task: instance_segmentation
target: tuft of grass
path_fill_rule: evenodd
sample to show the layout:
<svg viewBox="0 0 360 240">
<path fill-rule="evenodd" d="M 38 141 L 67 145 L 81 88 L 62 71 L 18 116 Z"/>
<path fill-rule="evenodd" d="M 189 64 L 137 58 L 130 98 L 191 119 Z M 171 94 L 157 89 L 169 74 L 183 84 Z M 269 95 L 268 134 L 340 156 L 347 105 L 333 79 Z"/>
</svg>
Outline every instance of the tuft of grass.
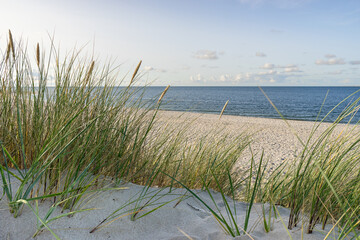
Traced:
<svg viewBox="0 0 360 240">
<path fill-rule="evenodd" d="M 122 88 L 114 87 L 119 83 L 115 74 L 116 69 L 109 65 L 99 66 L 94 59 L 80 59 L 80 52 L 71 53 L 62 58 L 59 50 L 55 49 L 52 38 L 49 53 L 40 53 L 40 45 L 36 45 L 34 69 L 25 45 L 24 47 L 20 41 L 15 51 L 15 44 L 10 31 L 8 45 L 11 56 L 5 55 L 0 65 L 1 80 L 0 85 L 0 139 L 2 151 L 0 162 L 4 190 L 10 202 L 14 202 L 18 199 L 26 199 L 37 192 L 45 196 L 62 192 L 62 196 L 54 196 L 54 203 L 58 197 L 73 200 L 63 202 L 62 207 L 72 209 L 81 197 L 80 193 L 102 184 L 96 179 L 101 175 L 110 176 L 116 179 L 131 180 L 140 171 L 128 163 L 133 159 L 142 159 L 142 150 L 149 132 L 154 122 L 156 111 L 149 112 L 157 109 L 156 102 L 150 104 L 140 99 L 142 88 L 133 87 L 137 80 L 141 61 L 132 76 L 130 86 Z M 10 175 L 16 176 L 21 182 L 21 186 L 13 196 Z M 55 86 L 47 86 L 50 81 Z"/>
<path fill-rule="evenodd" d="M 324 131 L 319 133 L 319 137 L 315 138 L 315 132 L 318 132 L 321 125 L 324 119 L 319 122 L 315 122 L 313 129 L 308 138 L 304 143 L 302 151 L 298 158 L 282 165 L 274 171 L 265 187 L 265 192 L 263 201 L 269 201 L 274 198 L 276 203 L 291 208 L 288 225 L 289 230 L 296 227 L 303 218 L 307 223 L 306 229 L 307 233 L 312 233 L 316 224 L 321 224 L 323 229 L 327 223 L 333 223 L 339 228 L 339 240 L 352 234 L 358 236 L 357 228 L 359 227 L 360 214 L 359 210 L 360 198 L 359 186 L 360 178 L 359 172 L 360 170 L 359 165 L 360 135 L 359 122 L 354 121 L 359 108 L 359 103 L 360 99 L 356 99 L 349 103 L 344 109 L 335 122 L 329 125 Z M 336 106 L 333 110 L 346 100 L 350 98 L 353 94 Z M 345 121 L 347 119 L 347 123 L 339 124 Z"/>
<path fill-rule="evenodd" d="M 79 211 L 85 196 L 94 191 L 104 189 L 106 179 L 112 179 L 116 183 L 130 182 L 145 185 L 144 191 L 128 203 L 133 206 L 131 211 L 126 213 L 134 220 L 145 216 L 170 202 L 162 197 L 172 196 L 171 190 L 182 185 L 165 176 L 164 172 L 181 181 L 189 188 L 220 189 L 224 194 L 228 194 L 240 183 L 235 179 L 234 166 L 239 156 L 249 144 L 248 137 L 240 133 L 236 140 L 225 136 L 213 139 L 214 131 L 204 136 L 194 138 L 186 133 L 190 126 L 185 123 L 180 126 L 164 126 L 158 124 L 156 128 L 158 110 L 169 86 L 157 97 L 148 102 L 142 99 L 145 88 L 134 86 L 141 75 L 141 61 L 139 62 L 126 87 L 115 87 L 127 79 L 120 80 L 111 64 L 102 65 L 95 59 L 82 57 L 81 51 L 74 51 L 64 55 L 55 47 L 54 40 L 50 38 L 50 47 L 36 45 L 33 58 L 22 41 L 15 42 L 9 31 L 8 47 L 0 61 L 0 144 L 1 148 L 0 169 L 3 191 L 8 200 L 10 209 L 16 218 L 21 212 L 22 205 L 26 204 L 36 212 L 32 205 L 37 205 L 46 200 L 51 200 L 53 204 L 44 220 L 37 218 L 41 223 L 38 230 L 44 227 L 50 230 L 47 224 L 58 217 L 50 217 L 55 208 L 67 209 L 73 214 Z M 116 220 L 123 210 L 122 206 L 104 221 L 104 225 Z M 170 187 L 170 192 L 152 193 L 149 186 Z M 170 201 L 180 201 L 184 199 L 184 194 Z"/>
<path fill-rule="evenodd" d="M 234 184 L 237 180 L 231 172 L 231 169 L 228 168 L 226 177 L 228 178 L 229 188 L 225 188 L 223 184 L 220 181 L 218 177 L 221 176 L 211 171 L 211 178 L 215 183 L 218 190 L 221 195 L 222 200 L 225 210 L 222 212 L 215 199 L 207 181 L 205 178 L 202 179 L 204 188 L 211 200 L 213 207 L 206 200 L 202 199 L 198 193 L 187 186 L 182 182 L 170 175 L 165 173 L 170 178 L 174 180 L 184 188 L 208 210 L 214 217 L 225 233 L 233 237 L 242 235 L 246 235 L 251 239 L 253 239 L 249 233 L 248 229 L 251 212 L 253 206 L 256 198 L 258 198 L 261 183 L 263 180 L 264 173 L 267 165 L 263 165 L 263 153 L 257 166 L 256 177 L 253 182 L 252 168 L 248 173 L 241 183 L 236 185 Z M 246 185 L 247 187 L 246 191 L 249 201 L 244 221 L 244 225 L 242 228 L 239 224 L 236 206 L 236 195 L 241 191 L 241 187 Z M 255 167 L 254 154 L 252 157 L 252 166 Z M 227 200 L 227 195 L 231 196 L 231 201 Z"/>
</svg>

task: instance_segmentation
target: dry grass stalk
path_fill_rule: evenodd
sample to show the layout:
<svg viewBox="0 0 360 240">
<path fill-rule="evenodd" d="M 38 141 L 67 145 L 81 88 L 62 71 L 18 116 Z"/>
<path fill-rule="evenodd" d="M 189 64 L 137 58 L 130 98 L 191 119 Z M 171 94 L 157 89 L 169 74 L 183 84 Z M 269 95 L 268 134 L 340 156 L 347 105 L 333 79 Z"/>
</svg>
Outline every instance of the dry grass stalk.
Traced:
<svg viewBox="0 0 360 240">
<path fill-rule="evenodd" d="M 224 106 L 220 114 L 219 119 L 221 118 L 228 104 L 229 100 L 228 99 Z"/>
<path fill-rule="evenodd" d="M 10 43 L 8 43 L 6 56 L 5 61 L 8 61 L 9 59 L 11 48 Z"/>
<path fill-rule="evenodd" d="M 85 80 L 85 82 L 88 82 L 92 74 L 94 67 L 95 63 L 93 60 L 90 66 L 89 70 L 86 75 Z"/>
<path fill-rule="evenodd" d="M 141 59 L 137 66 L 132 76 L 132 78 L 129 85 L 130 86 L 133 82 L 137 74 L 142 62 L 142 61 Z"/>
<path fill-rule="evenodd" d="M 166 93 L 170 86 L 169 84 L 162 93 L 160 97 L 159 98 L 158 102 L 157 103 L 159 104 Z"/>
<path fill-rule="evenodd" d="M 9 29 L 9 48 L 11 49 L 13 56 L 14 60 L 15 58 L 15 53 L 14 44 L 11 31 Z"/>
<path fill-rule="evenodd" d="M 36 55 L 37 65 L 40 66 L 40 50 L 39 43 L 37 43 L 36 51 Z"/>
</svg>

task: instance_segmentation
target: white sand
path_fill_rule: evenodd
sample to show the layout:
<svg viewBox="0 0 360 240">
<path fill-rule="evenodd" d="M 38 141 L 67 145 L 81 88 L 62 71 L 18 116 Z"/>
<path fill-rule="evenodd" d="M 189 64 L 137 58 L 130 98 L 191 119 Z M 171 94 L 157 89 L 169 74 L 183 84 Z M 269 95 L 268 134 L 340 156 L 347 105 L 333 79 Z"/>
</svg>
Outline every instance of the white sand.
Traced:
<svg viewBox="0 0 360 240">
<path fill-rule="evenodd" d="M 132 184 L 124 184 L 129 189 L 119 190 L 114 190 L 104 193 L 86 206 L 88 208 L 96 208 L 98 209 L 76 214 L 72 217 L 64 217 L 49 224 L 50 228 L 62 239 L 72 240 L 77 239 L 159 239 L 184 240 L 188 239 L 179 229 L 186 233 L 193 239 L 206 239 L 210 240 L 233 239 L 224 233 L 210 212 L 198 201 L 191 197 L 183 201 L 174 208 L 176 201 L 168 204 L 154 212 L 142 218 L 132 221 L 128 215 L 93 233 L 88 233 L 109 214 L 124 204 L 133 196 L 140 192 L 144 187 Z M 25 205 L 20 217 L 14 218 L 9 212 L 6 200 L 0 202 L 0 239 L 8 239 L 15 240 L 30 239 L 36 228 L 36 218 L 32 211 Z M 262 218 L 261 205 L 257 203 L 252 212 L 249 227 L 252 230 L 248 233 L 255 239 L 289 239 L 286 229 L 283 225 L 280 218 L 273 220 L 273 230 L 266 234 L 263 227 Z M 247 204 L 238 202 L 236 204 L 238 222 L 239 226 L 244 226 L 244 222 Z M 316 230 L 311 234 L 305 234 L 303 239 L 323 239 L 324 235 Z M 39 210 L 40 216 L 44 216 L 51 203 L 47 201 L 40 204 Z M 278 209 L 286 225 L 290 211 L 279 206 Z M 289 231 L 293 239 L 300 239 L 301 235 L 301 228 L 296 228 Z M 40 234 L 34 239 L 54 239 L 50 232 L 46 230 Z M 220 194 L 214 192 L 214 196 L 223 214 L 225 214 L 224 207 Z M 198 195 L 205 200 L 208 204 L 213 205 L 209 197 L 206 193 L 203 192 Z M 176 196 L 168 196 L 159 201 L 168 201 L 177 197 Z M 184 194 L 184 189 L 177 189 L 171 193 Z M 244 235 L 234 239 L 251 239 Z M 52 216 L 60 215 L 60 210 L 56 210 Z M 133 208 L 135 204 L 133 204 L 127 208 Z M 330 229 L 329 225 L 326 230 Z"/>
<path fill-rule="evenodd" d="M 123 205 L 133 196 L 140 192 L 143 187 L 128 183 L 123 186 L 129 189 L 104 191 L 85 207 L 97 209 L 76 214 L 72 217 L 64 217 L 49 224 L 50 228 L 62 239 L 159 239 L 183 240 L 188 238 L 181 231 L 187 234 L 193 239 L 206 239 L 210 240 L 227 239 L 233 239 L 224 233 L 212 215 L 203 205 L 188 194 L 189 198 L 184 200 L 174 208 L 176 201 L 168 204 L 156 211 L 142 218 L 132 221 L 128 215 L 114 222 L 110 225 L 93 233 L 88 232 L 112 212 Z M 218 128 L 235 135 L 245 129 L 254 134 L 255 141 L 252 145 L 254 152 L 264 149 L 267 155 L 275 165 L 287 158 L 292 158 L 296 150 L 300 145 L 289 129 L 282 120 L 267 119 L 244 117 L 225 116 L 219 121 L 216 115 L 187 114 L 183 117 L 193 116 L 198 117 L 196 125 L 197 131 L 203 131 L 216 123 Z M 5 195 L 0 202 L 0 239 L 18 240 L 29 239 L 35 231 L 37 221 L 35 216 L 28 207 L 24 206 L 22 214 L 15 219 L 9 212 Z M 272 231 L 265 233 L 262 221 L 261 205 L 257 204 L 252 211 L 249 227 L 249 234 L 255 239 L 289 239 L 287 231 L 280 218 L 273 219 L 274 223 Z M 305 138 L 313 126 L 312 122 L 290 121 L 291 124 L 301 137 Z M 243 228 L 247 205 L 246 203 L 236 202 L 238 224 Z M 324 235 L 318 225 L 312 234 L 304 234 L 303 239 L 323 239 Z M 301 226 L 289 231 L 293 239 L 301 239 L 302 232 Z M 277 207 L 286 226 L 290 211 L 282 207 Z M 42 217 L 52 204 L 47 201 L 40 204 L 39 212 Z M 36 239 L 53 239 L 53 235 L 46 230 L 38 235 Z M 225 214 L 221 194 L 215 193 L 215 199 L 221 210 Z M 161 112 L 162 119 L 171 118 L 180 114 L 176 112 Z M 213 206 L 208 195 L 203 192 L 198 194 L 209 204 Z M 249 156 L 245 156 L 239 164 L 246 167 Z M 167 196 L 159 201 L 171 200 L 176 196 Z M 182 194 L 186 192 L 182 189 L 178 189 L 172 193 Z M 234 239 L 251 239 L 247 236 L 243 235 Z M 57 209 L 52 216 L 59 214 Z M 327 226 L 325 230 L 329 230 L 332 226 Z M 127 209 L 134 207 L 132 203 Z M 150 210 L 146 207 L 145 213 Z"/>
<path fill-rule="evenodd" d="M 182 123 L 186 120 L 190 122 L 192 120 L 190 128 L 188 132 L 197 136 L 201 136 L 209 132 L 209 129 L 214 129 L 220 133 L 229 135 L 235 137 L 243 132 L 251 134 L 252 138 L 251 148 L 257 160 L 264 149 L 264 158 L 269 161 L 270 166 L 268 168 L 269 172 L 284 161 L 294 161 L 296 157 L 303 149 L 302 145 L 294 133 L 305 143 L 314 126 L 314 122 L 306 121 L 287 120 L 287 124 L 283 119 L 272 119 L 249 117 L 223 115 L 219 120 L 219 115 L 194 113 L 186 113 L 171 111 L 160 111 L 159 116 L 163 123 L 171 121 L 176 126 Z M 248 168 L 251 160 L 251 152 L 247 149 L 240 157 L 238 164 L 238 168 Z M 311 140 L 315 140 L 326 128 L 330 126 L 330 123 L 322 123 Z M 334 131 L 334 136 L 346 128 L 346 124 L 339 124 Z"/>
</svg>

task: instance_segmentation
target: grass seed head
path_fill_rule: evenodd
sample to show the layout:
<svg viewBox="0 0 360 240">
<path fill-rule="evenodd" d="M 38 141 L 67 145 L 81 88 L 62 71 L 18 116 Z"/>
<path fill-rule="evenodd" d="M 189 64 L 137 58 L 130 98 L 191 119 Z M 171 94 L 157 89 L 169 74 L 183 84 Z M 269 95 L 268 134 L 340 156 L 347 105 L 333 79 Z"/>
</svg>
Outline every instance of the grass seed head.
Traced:
<svg viewBox="0 0 360 240">
<path fill-rule="evenodd" d="M 95 61 L 92 61 L 92 62 L 88 71 L 86 75 L 85 82 L 88 82 L 91 76 L 94 69 Z"/>
<path fill-rule="evenodd" d="M 5 61 L 8 61 L 9 60 L 11 48 L 10 43 L 8 43 L 6 57 Z"/>
<path fill-rule="evenodd" d="M 37 43 L 36 51 L 36 55 L 37 65 L 40 66 L 40 50 L 39 43 Z"/>
<path fill-rule="evenodd" d="M 166 93 L 170 86 L 169 84 L 162 93 L 160 97 L 159 98 L 158 102 L 157 103 L 159 104 Z"/>
<path fill-rule="evenodd" d="M 9 29 L 9 48 L 11 49 L 14 60 L 15 58 L 15 52 L 13 39 L 11 31 Z"/>
<path fill-rule="evenodd" d="M 219 119 L 221 118 L 228 104 L 229 100 L 228 99 L 224 106 L 220 114 Z"/>
<path fill-rule="evenodd" d="M 138 72 L 142 62 L 142 61 L 141 59 L 137 66 L 132 76 L 132 78 L 130 82 L 129 86 L 132 85 L 133 82 Z"/>
</svg>

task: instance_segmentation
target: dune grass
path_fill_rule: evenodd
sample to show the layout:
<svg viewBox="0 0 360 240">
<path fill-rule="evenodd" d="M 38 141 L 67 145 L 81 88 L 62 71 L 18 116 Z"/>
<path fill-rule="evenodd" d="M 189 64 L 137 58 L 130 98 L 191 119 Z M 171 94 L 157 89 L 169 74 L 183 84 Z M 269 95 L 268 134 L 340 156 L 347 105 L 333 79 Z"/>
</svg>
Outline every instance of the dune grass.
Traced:
<svg viewBox="0 0 360 240">
<path fill-rule="evenodd" d="M 35 202 L 50 199 L 55 206 L 76 212 L 82 198 L 90 192 L 104 187 L 105 181 L 111 179 L 116 183 L 129 182 L 151 186 L 172 187 L 181 186 L 164 173 L 182 181 L 184 185 L 190 188 L 229 188 L 228 171 L 232 169 L 238 157 L 250 141 L 242 134 L 230 144 L 227 136 L 217 140 L 204 137 L 190 145 L 182 127 L 171 130 L 167 127 L 154 128 L 158 109 L 169 86 L 158 96 L 151 101 L 143 101 L 141 97 L 145 88 L 135 86 L 140 74 L 141 60 L 127 84 L 127 77 L 120 79 L 128 86 L 121 88 L 115 87 L 120 84 L 116 71 L 110 64 L 101 65 L 95 59 L 82 57 L 81 52 L 76 51 L 64 55 L 55 47 L 52 38 L 49 49 L 36 45 L 33 59 L 28 48 L 20 41 L 15 43 L 9 30 L 8 46 L 0 61 L 1 88 L 0 97 L 0 144 L 1 148 L 0 167 L 4 193 L 9 203 L 10 210 L 16 217 L 20 215 L 24 203 L 30 206 Z M 209 177 L 215 174 L 221 184 Z M 138 204 L 137 209 L 143 208 Z"/>
<path fill-rule="evenodd" d="M 109 180 L 117 184 L 128 182 L 144 185 L 144 190 L 116 209 L 100 224 L 91 231 L 98 230 L 124 216 L 130 216 L 131 220 L 139 219 L 174 201 L 180 201 L 190 196 L 198 200 L 215 218 L 226 233 L 232 236 L 246 234 L 250 236 L 249 219 L 254 202 L 270 202 L 270 209 L 267 216 L 263 208 L 263 222 L 266 233 L 271 231 L 271 218 L 278 215 L 276 205 L 281 205 L 292 209 L 287 227 L 291 229 L 306 222 L 306 231 L 311 234 L 316 224 L 332 223 L 334 227 L 331 231 L 339 239 L 358 236 L 360 209 L 360 159 L 359 155 L 360 133 L 357 124 L 339 124 L 345 119 L 354 119 L 359 107 L 357 99 L 347 106 L 337 120 L 316 138 L 314 137 L 323 121 L 316 122 L 297 159 L 291 159 L 277 168 L 268 179 L 264 178 L 266 167 L 263 152 L 259 159 L 252 158 L 249 170 L 241 172 L 235 171 L 235 165 L 241 155 L 251 144 L 251 137 L 241 132 L 235 138 L 213 130 L 195 138 L 188 135 L 194 122 L 184 123 L 177 126 L 163 124 L 157 120 L 158 109 L 169 86 L 165 88 L 163 93 L 150 101 L 144 101 L 141 97 L 146 88 L 134 86 L 141 75 L 141 60 L 133 73 L 120 79 L 111 64 L 102 65 L 92 58 L 84 58 L 81 53 L 76 51 L 63 55 L 55 48 L 52 39 L 49 49 L 45 50 L 38 43 L 33 54 L 29 54 L 29 48 L 20 41 L 15 43 L 9 31 L 9 41 L 0 61 L 0 172 L 3 185 L 3 194 L 8 200 L 10 211 L 17 217 L 25 203 L 31 208 L 40 223 L 35 234 L 45 227 L 51 231 L 48 223 L 59 218 L 50 216 L 56 208 L 69 209 L 63 216 L 83 211 L 80 205 L 96 191 L 105 190 Z M 221 193 L 226 215 L 221 212 L 214 200 L 212 206 L 204 201 L 193 189 L 203 189 L 212 198 L 211 188 Z M 227 200 L 227 195 L 233 200 L 243 199 L 249 203 L 243 227 L 239 225 L 235 204 Z M 45 217 L 37 216 L 37 206 L 47 199 L 54 202 Z M 173 194 L 173 189 L 179 187 L 187 189 L 189 196 Z M 167 188 L 154 192 L 152 186 Z M 118 88 L 119 80 L 127 87 Z M 336 130 L 340 127 L 344 129 L 339 134 Z M 227 101 L 219 117 L 226 109 Z M 171 200 L 163 199 L 173 195 Z"/>
<path fill-rule="evenodd" d="M 80 59 L 78 51 L 66 56 L 60 63 L 60 53 L 51 46 L 49 55 L 40 54 L 39 44 L 36 50 L 36 61 L 37 69 L 33 70 L 26 48 L 19 43 L 17 47 L 10 36 L 7 51 L 0 66 L 1 78 L 1 97 L 0 101 L 1 111 L 0 119 L 1 131 L 0 137 L 3 156 L 1 160 L 4 181 L 5 175 L 14 174 L 11 169 L 16 169 L 16 174 L 26 189 L 19 188 L 16 194 L 16 198 L 12 200 L 11 183 L 7 185 L 7 195 L 10 201 L 22 198 L 27 198 L 36 192 L 46 196 L 56 193 L 64 193 L 53 198 L 68 199 L 73 193 L 78 196 L 70 202 L 64 202 L 63 207 L 72 209 L 76 202 L 80 192 L 95 184 L 102 185 L 94 179 L 101 175 L 110 176 L 116 179 L 130 181 L 137 175 L 147 175 L 146 161 L 137 161 L 141 156 L 145 140 L 153 124 L 157 105 L 141 102 L 138 97 L 140 88 L 130 87 L 121 89 L 115 88 L 116 78 L 113 73 L 114 70 L 108 64 L 99 68 L 93 59 L 87 60 Z M 136 82 L 137 70 L 130 81 Z M 55 87 L 47 87 L 48 82 L 53 82 Z M 144 108 L 145 103 L 150 106 Z"/>
<path fill-rule="evenodd" d="M 355 118 L 360 106 L 359 105 L 360 98 L 354 100 L 349 104 L 344 109 L 337 119 L 323 131 L 319 132 L 319 128 L 329 113 L 320 121 L 315 123 L 312 131 L 304 143 L 301 153 L 297 159 L 287 162 L 279 167 L 273 172 L 264 188 L 266 190 L 262 201 L 274 201 L 278 204 L 291 208 L 291 213 L 289 217 L 288 228 L 292 229 L 301 223 L 305 223 L 307 233 L 312 233 L 316 224 L 322 224 L 323 230 L 327 223 L 331 223 L 339 227 L 338 239 L 342 239 L 348 237 L 350 233 L 357 237 L 359 233 L 355 230 L 360 227 L 360 187 L 360 157 L 359 152 L 360 148 L 360 135 L 359 122 Z M 355 93 L 345 99 L 335 107 L 332 111 L 354 95 Z M 319 137 L 314 137 L 316 132 L 318 132 Z"/>
</svg>

